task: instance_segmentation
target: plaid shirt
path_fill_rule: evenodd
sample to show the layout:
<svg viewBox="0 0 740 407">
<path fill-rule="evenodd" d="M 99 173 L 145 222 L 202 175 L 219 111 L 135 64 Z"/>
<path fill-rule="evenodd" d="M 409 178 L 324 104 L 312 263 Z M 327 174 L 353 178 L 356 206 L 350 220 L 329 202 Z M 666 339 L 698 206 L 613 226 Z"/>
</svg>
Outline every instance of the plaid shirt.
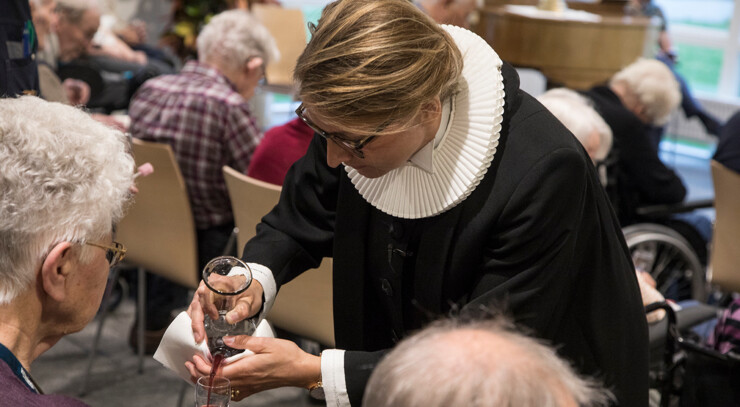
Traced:
<svg viewBox="0 0 740 407">
<path fill-rule="evenodd" d="M 231 83 L 217 70 L 195 61 L 189 61 L 178 74 L 156 77 L 146 82 L 135 94 L 129 106 L 131 121 L 130 132 L 137 138 L 171 145 L 186 183 L 196 227 L 202 229 L 225 224 L 234 220 L 221 166 L 226 165 L 246 174 L 253 153 L 262 136 L 251 114 L 246 100 L 236 91 Z"/>
</svg>

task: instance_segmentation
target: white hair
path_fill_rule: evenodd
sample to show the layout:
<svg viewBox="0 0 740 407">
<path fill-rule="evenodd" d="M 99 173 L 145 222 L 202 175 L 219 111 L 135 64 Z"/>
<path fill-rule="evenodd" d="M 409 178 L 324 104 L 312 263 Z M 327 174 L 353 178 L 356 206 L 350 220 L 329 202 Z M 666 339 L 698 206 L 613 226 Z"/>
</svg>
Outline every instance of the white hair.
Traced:
<svg viewBox="0 0 740 407">
<path fill-rule="evenodd" d="M 664 125 L 668 120 L 669 115 L 681 102 L 680 86 L 673 73 L 665 64 L 657 60 L 641 58 L 615 74 L 610 81 L 611 84 L 624 83 L 636 96 L 645 108 L 645 112 L 651 123 L 655 125 Z"/>
<path fill-rule="evenodd" d="M 595 110 L 589 100 L 576 92 L 565 88 L 556 88 L 546 92 L 537 98 L 552 114 L 567 127 L 584 146 L 590 146 L 592 142 L 591 137 L 598 137 L 598 147 L 595 152 L 589 152 L 593 161 L 598 162 L 604 160 L 612 147 L 613 135 L 610 127 Z"/>
<path fill-rule="evenodd" d="M 125 135 L 94 120 L 86 113 L 71 106 L 48 102 L 36 97 L 26 96 L 15 99 L 0 99 L 0 304 L 10 302 L 34 280 L 37 268 L 54 244 L 65 241 L 81 243 L 102 239 L 111 233 L 113 225 L 121 219 L 126 202 L 130 197 L 129 188 L 132 184 L 134 164 Z M 91 260 L 91 251 L 82 250 L 80 259 L 84 263 Z"/>
<path fill-rule="evenodd" d="M 499 319 L 463 323 L 456 320 L 441 320 L 399 343 L 381 362 L 372 373 L 364 394 L 363 405 L 367 407 L 416 407 L 479 406 L 560 407 L 569 396 L 580 406 L 605 406 L 613 398 L 611 394 L 591 380 L 580 378 L 569 365 L 548 346 L 537 340 L 519 333 L 506 320 Z"/>
<path fill-rule="evenodd" d="M 65 17 L 67 21 L 74 24 L 80 22 L 85 12 L 89 10 L 99 10 L 99 5 L 97 0 L 57 0 L 56 12 Z"/>
<path fill-rule="evenodd" d="M 279 58 L 279 52 L 273 38 L 267 29 L 251 14 L 244 10 L 236 9 L 223 12 L 213 17 L 197 37 L 197 48 L 200 62 L 209 62 L 218 61 L 233 69 L 241 67 L 250 57 L 261 57 L 266 64 Z"/>
</svg>

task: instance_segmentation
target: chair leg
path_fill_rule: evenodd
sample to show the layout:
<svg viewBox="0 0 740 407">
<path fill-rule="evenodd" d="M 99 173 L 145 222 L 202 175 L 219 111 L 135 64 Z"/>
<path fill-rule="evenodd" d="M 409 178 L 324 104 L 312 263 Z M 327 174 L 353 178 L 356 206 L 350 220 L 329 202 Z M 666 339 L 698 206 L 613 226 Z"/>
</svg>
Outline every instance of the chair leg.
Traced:
<svg viewBox="0 0 740 407">
<path fill-rule="evenodd" d="M 79 393 L 80 397 L 85 396 L 87 393 L 90 375 L 99 344 L 105 321 L 109 313 L 112 299 L 111 294 L 113 290 L 113 286 L 117 283 L 119 275 L 119 271 L 117 267 L 110 271 L 111 273 L 109 280 L 109 284 L 105 292 L 102 303 L 101 312 L 99 319 L 98 325 L 89 356 L 87 365 L 81 389 Z"/>
<path fill-rule="evenodd" d="M 145 310 L 146 304 L 146 270 L 142 267 L 138 267 L 138 287 L 137 310 L 137 316 L 138 322 L 137 331 L 138 341 L 137 345 L 138 363 L 138 370 L 139 374 L 143 374 L 143 369 L 145 345 L 144 341 L 145 331 L 145 322 L 146 314 Z"/>
</svg>

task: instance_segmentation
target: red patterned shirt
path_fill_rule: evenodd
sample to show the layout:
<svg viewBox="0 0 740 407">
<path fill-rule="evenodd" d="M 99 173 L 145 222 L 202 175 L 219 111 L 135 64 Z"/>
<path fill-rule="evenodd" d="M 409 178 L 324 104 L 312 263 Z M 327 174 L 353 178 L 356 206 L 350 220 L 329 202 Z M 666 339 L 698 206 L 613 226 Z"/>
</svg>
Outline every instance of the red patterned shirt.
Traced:
<svg viewBox="0 0 740 407">
<path fill-rule="evenodd" d="M 137 138 L 171 145 L 186 183 L 196 227 L 202 229 L 225 224 L 233 220 L 231 206 L 222 173 L 222 165 L 228 165 L 237 170 L 246 173 L 253 153 L 262 136 L 249 109 L 247 102 L 218 70 L 196 61 L 189 61 L 178 74 L 156 77 L 146 82 L 135 94 L 129 106 L 131 121 L 130 132 Z"/>
</svg>

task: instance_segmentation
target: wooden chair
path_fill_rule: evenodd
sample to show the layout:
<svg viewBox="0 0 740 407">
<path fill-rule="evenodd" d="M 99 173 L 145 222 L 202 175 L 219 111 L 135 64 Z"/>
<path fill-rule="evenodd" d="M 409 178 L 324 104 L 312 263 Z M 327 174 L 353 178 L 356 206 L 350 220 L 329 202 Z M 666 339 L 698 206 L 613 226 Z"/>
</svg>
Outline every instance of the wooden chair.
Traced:
<svg viewBox="0 0 740 407">
<path fill-rule="evenodd" d="M 274 5 L 254 4 L 251 8 L 252 12 L 268 30 L 274 38 L 281 55 L 279 61 L 270 61 L 266 69 L 267 88 L 283 93 L 292 94 L 293 82 L 293 72 L 298 58 L 305 48 L 307 41 L 303 14 L 300 9 L 283 8 Z"/>
<path fill-rule="evenodd" d="M 714 187 L 716 216 L 710 260 L 711 282 L 721 287 L 725 292 L 740 292 L 740 252 L 737 248 L 737 243 L 740 238 L 740 175 L 712 159 L 711 168 Z"/>
<path fill-rule="evenodd" d="M 275 303 L 268 315 L 268 319 L 276 326 L 298 335 L 315 341 L 326 346 L 334 346 L 333 304 L 332 297 L 332 260 L 326 257 L 319 267 L 308 271 L 281 287 Z M 256 234 L 256 226 L 267 213 L 278 203 L 281 187 L 251 178 L 225 165 L 223 171 L 232 205 L 235 222 L 239 232 L 237 238 L 239 247 L 243 248 L 247 241 Z"/>
<path fill-rule="evenodd" d="M 169 145 L 133 139 L 133 152 L 137 166 L 147 162 L 153 165 L 154 171 L 151 175 L 137 179 L 138 193 L 135 198 L 134 203 L 118 226 L 117 237 L 127 248 L 127 261 L 137 266 L 139 279 L 137 304 L 138 320 L 138 340 L 139 372 L 143 370 L 146 287 L 145 280 L 145 270 L 192 289 L 198 288 L 199 280 L 198 254 L 196 231 L 186 186 L 173 152 Z"/>
</svg>

